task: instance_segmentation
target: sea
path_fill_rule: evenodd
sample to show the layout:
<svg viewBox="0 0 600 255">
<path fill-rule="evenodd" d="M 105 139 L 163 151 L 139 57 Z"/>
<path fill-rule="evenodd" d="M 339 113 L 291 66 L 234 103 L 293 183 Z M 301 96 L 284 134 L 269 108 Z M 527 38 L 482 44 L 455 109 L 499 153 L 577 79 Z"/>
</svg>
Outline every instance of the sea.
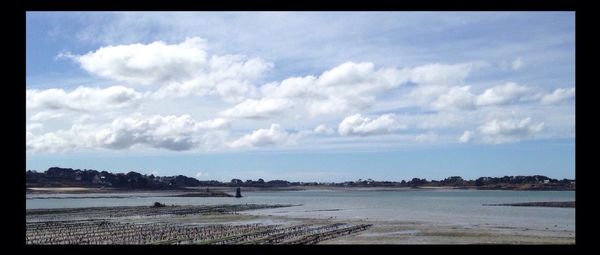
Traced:
<svg viewBox="0 0 600 255">
<path fill-rule="evenodd" d="M 260 204 L 292 204 L 297 206 L 248 211 L 243 213 L 258 215 L 271 215 L 298 218 L 336 219 L 380 221 L 417 222 L 471 226 L 484 226 L 537 229 L 541 230 L 550 229 L 561 231 L 575 231 L 575 208 L 526 207 L 504 206 L 489 206 L 485 204 L 556 201 L 575 201 L 575 191 L 532 191 L 482 190 L 412 190 L 390 191 L 354 190 L 302 190 L 304 191 L 242 192 L 243 198 L 223 197 L 162 197 L 157 193 L 48 194 L 28 194 L 26 198 L 26 209 L 51 208 L 99 207 L 110 206 L 134 206 L 151 205 L 156 202 L 172 205 Z"/>
</svg>

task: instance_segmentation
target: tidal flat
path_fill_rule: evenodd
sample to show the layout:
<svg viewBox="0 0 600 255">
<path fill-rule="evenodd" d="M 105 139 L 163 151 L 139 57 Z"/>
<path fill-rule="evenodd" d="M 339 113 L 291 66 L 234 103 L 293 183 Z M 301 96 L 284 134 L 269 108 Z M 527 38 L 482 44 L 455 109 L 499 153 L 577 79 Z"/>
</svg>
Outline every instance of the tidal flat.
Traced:
<svg viewBox="0 0 600 255">
<path fill-rule="evenodd" d="M 105 244 L 355 244 L 575 244 L 575 208 L 504 206 L 486 206 L 486 204 L 503 204 L 542 201 L 564 201 L 574 199 L 574 193 L 569 191 L 488 191 L 447 190 L 392 191 L 313 191 L 244 192 L 244 198 L 214 197 L 170 197 L 173 193 L 146 193 L 68 194 L 59 195 L 39 194 L 27 196 L 27 214 L 28 244 L 50 243 Z M 65 232 L 72 232 L 67 239 L 45 240 L 35 236 L 50 236 Z M 44 225 L 39 222 L 70 222 L 82 225 Z M 78 236 L 82 229 L 88 229 L 98 237 Z M 157 209 L 150 207 L 155 200 L 168 205 Z M 180 231 L 184 237 L 176 237 Z M 72 231 L 68 229 L 72 226 L 77 228 Z"/>
<path fill-rule="evenodd" d="M 32 245 L 40 244 L 59 245 L 96 245 L 100 244 L 113 245 L 183 244 L 213 245 L 236 244 L 316 244 L 323 241 L 362 231 L 370 227 L 370 224 L 351 224 L 336 222 L 323 223 L 277 224 L 254 223 L 248 222 L 249 216 L 241 217 L 235 212 L 245 210 L 291 206 L 292 205 L 233 205 L 211 206 L 167 206 L 158 204 L 151 207 L 107 207 L 64 209 L 33 209 L 27 211 L 26 236 L 26 243 Z"/>
</svg>

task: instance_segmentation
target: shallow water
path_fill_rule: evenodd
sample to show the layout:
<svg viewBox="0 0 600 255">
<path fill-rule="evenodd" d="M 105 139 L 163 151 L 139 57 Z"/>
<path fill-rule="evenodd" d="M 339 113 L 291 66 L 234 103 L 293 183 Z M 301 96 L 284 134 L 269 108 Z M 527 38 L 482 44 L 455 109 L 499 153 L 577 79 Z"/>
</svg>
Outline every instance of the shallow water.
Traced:
<svg viewBox="0 0 600 255">
<path fill-rule="evenodd" d="M 530 202 L 535 201 L 575 201 L 575 191 L 496 191 L 462 190 L 369 191 L 339 191 L 311 190 L 309 191 L 243 192 L 244 198 L 212 197 L 156 197 L 157 193 L 113 194 L 84 194 L 28 195 L 26 201 L 26 209 L 110 206 L 126 206 L 149 205 L 156 201 L 167 204 L 189 205 L 240 204 L 246 203 L 259 204 L 301 204 L 301 206 L 259 210 L 244 212 L 249 214 L 317 218 L 327 218 L 359 220 L 392 221 L 420 221 L 433 223 L 471 226 L 475 225 L 512 228 L 547 229 L 562 231 L 575 231 L 575 209 L 569 208 L 492 206 L 483 206 L 483 204 Z M 56 197 L 56 198 L 34 199 L 40 197 Z M 124 194 L 131 196 L 123 198 Z"/>
</svg>

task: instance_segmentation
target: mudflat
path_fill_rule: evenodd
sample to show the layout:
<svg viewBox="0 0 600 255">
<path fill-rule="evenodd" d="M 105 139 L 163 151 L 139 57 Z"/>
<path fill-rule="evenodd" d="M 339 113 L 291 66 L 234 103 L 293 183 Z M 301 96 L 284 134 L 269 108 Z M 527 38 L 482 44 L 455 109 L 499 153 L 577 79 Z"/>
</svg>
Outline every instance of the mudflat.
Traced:
<svg viewBox="0 0 600 255">
<path fill-rule="evenodd" d="M 193 206 L 170 206 L 100 207 L 65 209 L 43 209 L 27 210 L 26 237 L 26 244 L 209 244 L 213 245 L 226 244 L 316 244 L 323 241 L 358 232 L 363 231 L 372 225 L 366 224 L 353 224 L 334 222 L 319 224 L 288 224 L 272 224 L 243 222 L 243 218 L 236 215 L 236 211 L 282 207 L 292 205 L 260 205 L 246 204 L 242 205 Z M 217 224 L 214 217 L 203 217 L 217 215 Z"/>
</svg>

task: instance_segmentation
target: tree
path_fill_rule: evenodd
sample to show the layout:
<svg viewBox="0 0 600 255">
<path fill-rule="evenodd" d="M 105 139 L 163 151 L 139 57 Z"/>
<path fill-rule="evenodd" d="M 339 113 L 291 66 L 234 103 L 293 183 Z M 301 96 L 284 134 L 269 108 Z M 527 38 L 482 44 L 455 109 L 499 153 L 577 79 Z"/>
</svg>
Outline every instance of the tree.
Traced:
<svg viewBox="0 0 600 255">
<path fill-rule="evenodd" d="M 476 179 L 475 184 L 477 186 L 483 186 L 485 184 L 484 177 L 479 177 L 481 178 Z"/>
</svg>

